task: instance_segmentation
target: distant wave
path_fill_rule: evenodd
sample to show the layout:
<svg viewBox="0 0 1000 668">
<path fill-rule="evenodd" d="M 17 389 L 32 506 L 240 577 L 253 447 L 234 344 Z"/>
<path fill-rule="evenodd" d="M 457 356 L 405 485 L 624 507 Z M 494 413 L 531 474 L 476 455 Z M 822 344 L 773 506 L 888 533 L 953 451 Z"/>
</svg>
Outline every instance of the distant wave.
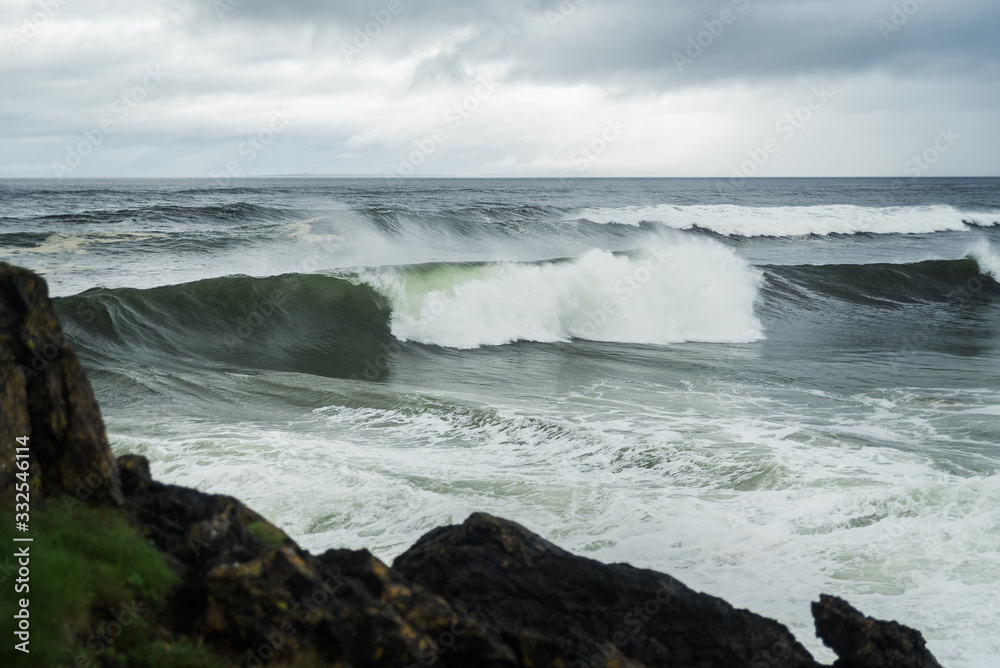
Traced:
<svg viewBox="0 0 1000 668">
<path fill-rule="evenodd" d="M 952 231 L 967 231 L 971 226 L 988 227 L 1000 224 L 1000 213 L 965 211 L 946 205 L 877 208 L 851 205 L 836 205 L 785 207 L 754 207 L 731 205 L 659 205 L 612 208 L 585 209 L 576 213 L 580 219 L 599 224 L 638 225 L 645 223 L 657 223 L 679 230 L 707 230 L 723 236 L 744 237 L 780 237 L 843 234 L 921 234 Z"/>
<path fill-rule="evenodd" d="M 0 234 L 0 248 L 31 248 L 40 246 L 49 236 L 48 234 L 35 232 L 6 232 Z"/>
<path fill-rule="evenodd" d="M 153 252 L 163 251 L 199 254 L 253 244 L 268 239 L 264 232 L 250 233 L 243 231 L 232 233 L 225 230 L 185 230 L 181 232 L 156 232 L 116 231 L 112 230 L 84 230 L 72 232 L 58 232 L 49 234 L 19 232 L 0 235 L 0 243 L 15 261 L 17 257 L 41 254 L 59 255 L 100 253 Z"/>
<path fill-rule="evenodd" d="M 853 304 L 862 304 L 893 308 L 911 304 L 954 302 L 975 293 L 1000 294 L 1000 286 L 997 282 L 996 266 L 992 268 L 971 256 L 957 260 L 933 260 L 904 264 L 772 266 L 765 269 L 768 280 L 766 289 L 770 295 L 808 309 L 822 309 L 824 304 L 815 302 L 814 297 L 822 296 Z M 996 262 L 998 258 L 994 254 L 991 261 Z"/>
<path fill-rule="evenodd" d="M 112 223 L 141 221 L 175 223 L 179 222 L 246 221 L 258 222 L 288 220 L 301 216 L 295 211 L 243 202 L 203 206 L 189 206 L 177 204 L 161 204 L 129 208 L 123 208 L 102 210 L 98 209 L 69 213 L 40 216 L 34 220 L 41 222 L 81 222 Z"/>
<path fill-rule="evenodd" d="M 944 205 L 879 208 L 848 205 L 769 207 L 726 205 L 662 205 L 574 210 L 564 207 L 479 203 L 461 208 L 358 206 L 331 203 L 328 210 L 299 210 L 242 202 L 196 206 L 169 203 L 33 217 L 5 218 L 0 247 L 12 259 L 27 253 L 87 253 L 120 254 L 135 252 L 206 253 L 252 246 L 288 245 L 337 240 L 336 252 L 353 253 L 351 264 L 370 264 L 377 261 L 370 249 L 377 248 L 385 262 L 397 264 L 456 259 L 483 259 L 498 256 L 528 260 L 554 256 L 541 249 L 555 248 L 560 255 L 578 255 L 588 248 L 624 249 L 643 244 L 648 237 L 672 230 L 694 231 L 706 236 L 738 238 L 879 234 L 927 234 L 937 232 L 961 232 L 1000 225 L 1000 212 L 968 211 Z"/>
</svg>

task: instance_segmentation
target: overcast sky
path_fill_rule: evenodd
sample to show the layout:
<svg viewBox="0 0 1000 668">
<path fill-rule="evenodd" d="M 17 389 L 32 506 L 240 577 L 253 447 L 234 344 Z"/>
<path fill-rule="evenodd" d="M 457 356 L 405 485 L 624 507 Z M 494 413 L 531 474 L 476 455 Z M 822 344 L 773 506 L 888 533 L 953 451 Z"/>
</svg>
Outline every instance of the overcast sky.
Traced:
<svg viewBox="0 0 1000 668">
<path fill-rule="evenodd" d="M 272 175 L 279 174 L 595 176 L 792 176 L 1000 175 L 1000 4 L 995 0 L 614 0 L 377 0 L 371 1 L 265 0 L 0 0 L 3 41 L 0 50 L 0 176 L 25 177 Z"/>
</svg>

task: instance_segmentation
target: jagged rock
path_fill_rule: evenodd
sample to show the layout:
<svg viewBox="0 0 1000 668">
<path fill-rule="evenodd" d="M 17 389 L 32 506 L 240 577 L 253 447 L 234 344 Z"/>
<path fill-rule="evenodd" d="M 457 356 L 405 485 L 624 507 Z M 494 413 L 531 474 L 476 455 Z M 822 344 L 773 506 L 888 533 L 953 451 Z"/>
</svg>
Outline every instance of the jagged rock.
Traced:
<svg viewBox="0 0 1000 668">
<path fill-rule="evenodd" d="M 27 410 L 27 392 L 23 376 L 17 367 L 17 362 L 3 334 L 4 329 L 0 326 L 0 486 L 3 490 L 13 492 L 16 474 L 19 470 L 16 465 L 16 449 L 20 444 L 14 439 L 31 434 L 30 422 Z M 40 485 L 33 485 L 32 491 L 40 494 Z M 4 318 L 4 311 L 0 310 L 0 321 Z M 0 309 L 3 309 L 3 302 L 0 302 Z"/>
<path fill-rule="evenodd" d="M 366 595 L 391 608 L 408 624 L 428 637 L 431 641 L 421 648 L 418 665 L 513 667 L 519 665 L 511 649 L 505 645 L 497 628 L 485 623 L 475 612 L 452 604 L 405 579 L 366 550 L 359 551 L 338 549 L 326 551 L 318 559 L 328 569 L 335 569 L 344 576 L 350 578 L 353 586 L 363 588 Z"/>
<path fill-rule="evenodd" d="M 667 575 L 622 564 L 608 565 L 565 552 L 515 523 L 477 512 L 460 525 L 434 529 L 394 562 L 393 568 L 408 579 L 454 603 L 476 610 L 488 623 L 500 628 L 506 641 L 514 648 L 522 665 L 609 666 L 697 666 L 725 668 L 758 666 L 810 668 L 819 666 L 783 625 L 745 610 L 737 610 L 721 599 L 695 592 Z"/>
<path fill-rule="evenodd" d="M 31 479 L 36 497 L 69 497 L 95 504 L 117 505 L 122 502 L 117 465 L 110 451 L 98 405 L 86 376 L 76 356 L 65 342 L 62 330 L 49 298 L 46 281 L 30 271 L 0 261 L 0 384 L 0 489 L 8 489 L 14 478 L 14 437 L 30 436 Z"/>
<path fill-rule="evenodd" d="M 140 530 L 168 557 L 182 580 L 173 600 L 173 631 L 206 639 L 222 651 L 251 661 L 310 649 L 332 662 L 345 661 L 356 667 L 427 665 L 446 646 L 449 657 L 436 663 L 445 666 L 515 667 L 513 653 L 503 644 L 496 630 L 479 626 L 444 600 L 406 581 L 366 551 L 331 550 L 315 558 L 275 527 L 236 499 L 156 482 L 149 475 L 149 464 L 143 457 L 127 456 L 119 460 L 126 500 L 125 510 Z"/>
<path fill-rule="evenodd" d="M 926 647 L 926 642 L 920 632 L 895 622 L 880 621 L 864 615 L 842 599 L 823 594 L 820 601 L 811 605 L 818 637 L 839 655 L 833 668 L 942 668 Z"/>
</svg>

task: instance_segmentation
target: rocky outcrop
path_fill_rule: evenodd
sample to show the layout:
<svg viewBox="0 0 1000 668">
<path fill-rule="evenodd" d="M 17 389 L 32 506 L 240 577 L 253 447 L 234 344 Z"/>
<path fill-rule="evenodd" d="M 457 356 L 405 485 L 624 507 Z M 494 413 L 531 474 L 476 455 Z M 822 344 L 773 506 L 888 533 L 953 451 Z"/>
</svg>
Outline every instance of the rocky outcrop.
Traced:
<svg viewBox="0 0 1000 668">
<path fill-rule="evenodd" d="M 510 521 L 477 512 L 460 525 L 432 530 L 389 567 L 366 551 L 334 549 L 315 556 L 304 551 L 282 531 L 236 499 L 156 482 L 144 457 L 111 457 L 96 400 L 75 355 L 65 344 L 43 281 L 32 273 L 0 263 L 0 497 L 6 498 L 15 480 L 15 436 L 30 436 L 34 493 L 63 505 L 92 504 L 116 507 L 156 547 L 179 578 L 156 636 L 205 642 L 234 666 L 261 666 L 264 662 L 312 656 L 324 665 L 350 667 L 596 667 L 811 668 L 820 666 L 783 625 L 689 588 L 667 575 L 622 564 L 608 565 L 571 554 Z M 837 668 L 938 668 L 919 633 L 898 624 L 868 619 L 839 599 L 824 596 L 814 607 L 818 635 L 839 654 Z"/>
<path fill-rule="evenodd" d="M 98 406 L 84 371 L 74 353 L 65 343 L 63 333 L 48 295 L 47 283 L 32 272 L 0 262 L 0 421 L 0 437 L 3 445 L 0 456 L 0 489 L 10 489 L 16 472 L 14 451 L 10 446 L 17 437 L 29 436 L 32 488 L 36 496 L 55 497 L 68 494 L 95 504 L 117 505 L 122 502 L 117 465 L 111 453 Z"/>
<path fill-rule="evenodd" d="M 920 632 L 894 622 L 884 622 L 865 616 L 842 599 L 822 594 L 819 602 L 812 603 L 812 611 L 818 636 L 837 653 L 839 658 L 833 668 L 942 668 L 926 647 L 925 640 Z"/>
<path fill-rule="evenodd" d="M 477 611 L 489 624 L 498 628 L 517 654 L 521 665 L 557 665 L 560 660 L 571 666 L 748 666 L 762 664 L 792 668 L 811 668 L 819 665 L 782 624 L 744 610 L 737 610 L 722 599 L 693 591 L 670 576 L 621 564 L 608 565 L 568 553 L 516 524 L 478 512 L 461 525 L 434 529 L 394 562 L 393 568 L 403 576 L 453 602 Z"/>
<path fill-rule="evenodd" d="M 436 655 L 443 638 L 453 633 L 452 662 L 437 665 L 515 666 L 512 654 L 493 631 L 477 625 L 450 603 L 401 577 L 366 551 L 330 550 L 316 557 L 305 552 L 279 529 L 232 497 L 205 494 L 191 489 L 158 483 L 151 479 L 146 459 L 129 455 L 119 459 L 126 501 L 124 509 L 148 538 L 168 557 L 182 580 L 175 593 L 170 624 L 174 632 L 205 639 L 221 651 L 249 663 L 311 650 L 334 665 L 341 661 L 355 667 L 407 666 Z"/>
</svg>

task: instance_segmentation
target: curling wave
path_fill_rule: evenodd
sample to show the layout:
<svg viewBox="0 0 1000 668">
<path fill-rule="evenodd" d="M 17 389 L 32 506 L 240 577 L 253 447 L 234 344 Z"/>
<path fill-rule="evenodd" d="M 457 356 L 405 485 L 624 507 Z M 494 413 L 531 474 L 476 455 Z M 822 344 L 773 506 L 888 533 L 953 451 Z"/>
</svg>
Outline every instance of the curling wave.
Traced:
<svg viewBox="0 0 1000 668">
<path fill-rule="evenodd" d="M 689 241 L 682 244 L 664 245 L 625 255 L 593 250 L 574 260 L 538 263 L 497 263 L 481 265 L 435 265 L 411 271 L 368 272 L 364 279 L 387 297 L 392 309 L 392 332 L 400 340 L 464 349 L 506 344 L 518 341 L 557 342 L 578 339 L 609 342 L 662 345 L 686 342 L 733 343 L 749 342 L 763 338 L 763 329 L 753 310 L 762 275 L 728 249 L 716 243 Z"/>
<path fill-rule="evenodd" d="M 572 259 L 539 262 L 445 263 L 370 268 L 335 275 L 293 274 L 262 278 L 232 276 L 148 289 L 94 289 L 55 301 L 74 344 L 98 366 L 115 359 L 144 359 L 168 363 L 193 359 L 243 367 L 349 377 L 369 372 L 366 363 L 407 342 L 461 350 L 524 342 L 568 342 L 573 340 L 658 345 L 688 342 L 743 343 L 765 339 L 764 318 L 797 318 L 805 312 L 830 309 L 830 300 L 850 306 L 862 304 L 880 309 L 897 309 L 913 303 L 946 303 L 965 290 L 991 299 L 1000 293 L 996 279 L 997 257 L 989 246 L 976 247 L 966 259 L 928 261 L 910 264 L 751 266 L 722 244 L 705 239 L 686 240 L 619 254 L 594 250 Z"/>
</svg>

